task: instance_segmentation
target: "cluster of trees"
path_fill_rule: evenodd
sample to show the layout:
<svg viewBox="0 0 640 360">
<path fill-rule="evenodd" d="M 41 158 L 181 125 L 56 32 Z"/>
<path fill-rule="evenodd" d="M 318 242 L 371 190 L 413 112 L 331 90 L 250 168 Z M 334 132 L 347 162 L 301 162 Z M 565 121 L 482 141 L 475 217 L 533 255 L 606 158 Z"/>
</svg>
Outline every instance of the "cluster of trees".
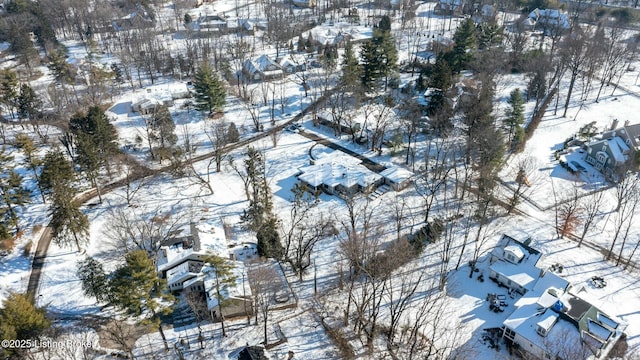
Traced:
<svg viewBox="0 0 640 360">
<path fill-rule="evenodd" d="M 24 346 L 45 335 L 51 327 L 51 321 L 46 315 L 45 309 L 36 306 L 28 295 L 12 292 L 7 297 L 2 303 L 0 310 L 0 338 L 14 342 L 14 346 L 4 346 L 0 347 L 0 355 L 4 358 L 23 358 L 33 346 Z"/>
<path fill-rule="evenodd" d="M 89 296 L 95 297 L 99 302 L 105 302 L 109 305 L 124 312 L 129 315 L 138 316 L 145 315 L 143 323 L 156 326 L 162 336 L 166 350 L 169 349 L 161 324 L 160 316 L 172 313 L 174 297 L 167 291 L 166 280 L 158 278 L 156 271 L 155 262 L 146 251 L 141 249 L 128 252 L 125 256 L 125 262 L 121 265 L 111 274 L 106 273 L 101 263 L 93 258 L 89 257 L 78 263 L 78 272 L 84 293 Z"/>
<path fill-rule="evenodd" d="M 359 60 L 354 51 L 351 44 L 347 43 L 342 61 L 342 74 L 340 80 L 340 86 L 347 92 L 351 92 L 357 95 L 366 92 L 375 92 L 381 89 L 386 91 L 389 85 L 397 86 L 398 66 L 398 56 L 390 26 L 390 19 L 386 14 L 374 28 L 372 39 L 366 42 L 362 45 Z"/>
</svg>

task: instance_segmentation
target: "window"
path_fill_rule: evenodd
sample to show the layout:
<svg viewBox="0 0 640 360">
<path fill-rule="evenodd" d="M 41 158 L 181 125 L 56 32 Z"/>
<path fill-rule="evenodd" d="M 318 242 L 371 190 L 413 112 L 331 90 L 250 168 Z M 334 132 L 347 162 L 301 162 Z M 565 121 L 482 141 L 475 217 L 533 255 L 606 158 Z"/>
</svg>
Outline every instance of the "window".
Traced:
<svg viewBox="0 0 640 360">
<path fill-rule="evenodd" d="M 596 156 L 598 162 L 604 164 L 607 162 L 608 155 L 605 153 L 601 151 L 602 152 L 598 152 Z"/>
<path fill-rule="evenodd" d="M 504 336 L 509 339 L 512 340 L 514 340 L 515 336 L 515 332 L 511 329 L 510 328 L 506 328 L 505 331 Z"/>
</svg>

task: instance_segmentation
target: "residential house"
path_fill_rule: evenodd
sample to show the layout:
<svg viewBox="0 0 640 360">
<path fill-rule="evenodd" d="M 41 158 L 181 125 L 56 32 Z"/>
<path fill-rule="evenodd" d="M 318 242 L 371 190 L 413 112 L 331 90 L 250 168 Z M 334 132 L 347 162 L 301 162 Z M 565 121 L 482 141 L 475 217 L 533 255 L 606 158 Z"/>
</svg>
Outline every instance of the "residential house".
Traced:
<svg viewBox="0 0 640 360">
<path fill-rule="evenodd" d="M 116 31 L 124 31 L 134 29 L 138 29 L 150 27 L 154 26 L 154 21 L 152 16 L 148 10 L 144 8 L 144 6 L 137 4 L 135 10 L 125 16 L 115 20 L 113 20 L 111 24 L 113 29 Z"/>
<path fill-rule="evenodd" d="M 156 266 L 160 278 L 167 279 L 167 285 L 170 291 L 175 292 L 181 291 L 185 282 L 197 276 L 204 264 L 202 258 L 206 255 L 202 250 L 200 239 L 199 232 L 195 223 L 191 223 L 189 235 L 171 237 L 160 244 Z"/>
<path fill-rule="evenodd" d="M 189 30 L 199 32 L 222 32 L 227 30 L 228 26 L 226 19 L 216 14 L 203 13 L 199 13 L 196 15 L 191 15 L 192 21 L 185 23 L 185 27 Z"/>
<path fill-rule="evenodd" d="M 526 358 L 530 356 L 541 359 L 560 359 L 568 349 L 577 352 L 582 351 L 581 357 L 587 359 L 604 359 L 621 336 L 627 325 L 622 321 L 605 313 L 589 302 L 576 294 L 586 290 L 573 288 L 569 282 L 556 274 L 542 267 L 543 257 L 540 252 L 530 247 L 528 241 L 520 242 L 504 234 L 490 255 L 490 264 L 491 278 L 524 295 L 513 304 L 515 309 L 502 324 L 503 337 L 513 354 Z"/>
<path fill-rule="evenodd" d="M 300 8 L 312 8 L 316 7 L 317 3 L 317 1 L 315 0 L 290 0 L 293 5 Z"/>
<path fill-rule="evenodd" d="M 465 10 L 466 4 L 465 0 L 439 0 L 434 9 L 434 13 L 437 15 L 452 15 L 459 16 L 463 14 Z"/>
<path fill-rule="evenodd" d="M 252 81 L 260 81 L 281 78 L 284 74 L 282 69 L 278 63 L 273 60 L 267 55 L 263 55 L 255 59 L 248 59 L 243 63 L 242 74 L 248 79 Z"/>
<path fill-rule="evenodd" d="M 131 108 L 132 111 L 144 115 L 152 114 L 162 106 L 163 106 L 163 102 L 159 100 L 152 98 L 143 98 L 139 100 L 132 103 Z"/>
<path fill-rule="evenodd" d="M 249 315 L 253 313 L 250 285 L 245 284 L 246 277 L 243 263 L 235 259 L 243 260 L 252 258 L 256 253 L 255 246 L 252 250 L 249 245 L 229 243 L 224 230 L 222 226 L 205 223 L 190 223 L 188 235 L 175 236 L 163 242 L 160 247 L 156 264 L 159 277 L 166 279 L 169 290 L 177 294 L 182 292 L 199 294 L 202 301 L 206 303 L 208 312 L 214 320 L 219 319 L 221 314 L 227 317 L 243 315 Z M 208 255 L 214 255 L 224 258 L 228 258 L 233 266 L 232 270 L 233 282 L 222 286 L 220 290 L 221 298 L 226 301 L 221 313 L 219 303 L 220 297 L 217 296 L 216 278 L 215 270 L 206 264 L 204 260 Z"/>
<path fill-rule="evenodd" d="M 391 166 L 379 173 L 384 179 L 384 183 L 388 185 L 395 191 L 400 191 L 410 185 L 414 175 L 411 171 L 400 167 L 395 166 Z"/>
<path fill-rule="evenodd" d="M 491 23 L 495 22 L 496 18 L 497 12 L 496 6 L 489 4 L 485 4 L 481 5 L 478 3 L 473 4 L 473 13 L 471 17 L 474 22 L 478 24 L 481 23 Z"/>
<path fill-rule="evenodd" d="M 615 120 L 609 131 L 603 132 L 598 140 L 585 144 L 585 161 L 607 176 L 615 178 L 630 167 L 636 165 L 636 160 L 640 151 L 640 124 L 630 125 L 628 120 L 623 127 L 617 128 L 617 120 Z"/>
<path fill-rule="evenodd" d="M 538 266 L 542 259 L 542 254 L 538 251 L 528 246 L 530 241 L 521 242 L 507 235 L 502 235 L 498 245 L 494 248 L 490 254 L 490 271 L 489 278 L 506 287 L 513 291 L 523 294 L 532 289 L 539 277 L 543 274 L 543 270 Z"/>
<path fill-rule="evenodd" d="M 383 177 L 361 164 L 359 160 L 346 155 L 342 156 L 335 153 L 341 153 L 337 151 L 321 158 L 312 160 L 311 165 L 300 168 L 300 172 L 298 178 L 310 191 L 315 192 L 322 191 L 330 195 L 349 196 L 359 193 L 369 193 L 373 191 L 384 182 Z"/>
<path fill-rule="evenodd" d="M 605 359 L 622 335 L 627 325 L 622 321 L 607 314 L 586 300 L 573 293 L 575 289 L 565 280 L 549 271 L 538 279 L 533 289 L 515 302 L 514 306 L 515 310 L 503 323 L 503 337 L 516 355 L 525 357 L 530 354 L 540 359 L 559 359 L 569 350 L 581 358 L 590 359 Z"/>
<path fill-rule="evenodd" d="M 567 12 L 563 10 L 559 9 L 540 9 L 536 8 L 528 15 L 528 19 L 534 23 L 534 27 L 540 28 L 545 31 L 556 30 L 566 30 L 570 28 L 570 24 Z"/>
<path fill-rule="evenodd" d="M 289 54 L 280 58 L 277 63 L 283 71 L 290 74 L 307 70 L 307 59 L 305 55 L 299 54 Z"/>
</svg>

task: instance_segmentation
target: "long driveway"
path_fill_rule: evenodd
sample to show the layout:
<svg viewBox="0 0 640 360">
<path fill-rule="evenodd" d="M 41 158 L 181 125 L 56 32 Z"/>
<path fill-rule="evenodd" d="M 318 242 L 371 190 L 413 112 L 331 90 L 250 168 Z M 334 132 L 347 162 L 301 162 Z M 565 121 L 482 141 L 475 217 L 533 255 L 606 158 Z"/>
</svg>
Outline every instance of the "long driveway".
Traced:
<svg viewBox="0 0 640 360">
<path fill-rule="evenodd" d="M 35 301 L 39 288 L 42 271 L 47 255 L 52 238 L 51 220 L 48 225 L 44 228 L 38 240 L 36 249 L 32 264 L 31 271 L 27 288 L 27 292 L 31 300 Z M 331 94 L 332 90 L 330 90 L 291 119 L 266 131 L 232 144 L 226 146 L 222 151 L 226 153 L 249 144 L 253 142 L 267 137 L 276 132 L 281 131 L 287 126 L 300 120 L 311 111 L 315 110 L 318 106 L 324 102 L 327 96 Z M 132 164 L 140 168 L 128 179 L 122 179 L 109 183 L 101 188 L 101 194 L 106 194 L 122 186 L 126 185 L 127 181 L 131 182 L 136 181 L 149 176 L 154 176 L 172 170 L 171 165 L 158 169 L 151 169 L 131 158 Z M 92 189 L 77 196 L 77 201 L 84 204 L 93 198 L 97 196 L 97 189 Z M 210 152 L 194 157 L 186 162 L 188 164 L 204 160 L 214 156 L 216 152 Z"/>
</svg>

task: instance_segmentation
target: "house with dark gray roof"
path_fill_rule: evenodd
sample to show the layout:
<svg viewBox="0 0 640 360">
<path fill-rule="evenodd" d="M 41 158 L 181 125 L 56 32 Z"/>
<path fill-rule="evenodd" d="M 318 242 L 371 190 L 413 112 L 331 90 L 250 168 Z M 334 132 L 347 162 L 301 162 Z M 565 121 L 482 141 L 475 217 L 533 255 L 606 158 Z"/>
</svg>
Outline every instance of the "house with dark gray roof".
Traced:
<svg viewBox="0 0 640 360">
<path fill-rule="evenodd" d="M 636 165 L 636 159 L 640 150 L 640 124 L 630 125 L 628 120 L 623 127 L 617 128 L 617 120 L 615 120 L 610 130 L 603 133 L 600 138 L 585 145 L 585 161 L 600 171 L 606 176 L 613 177 L 622 173 L 630 167 Z"/>
</svg>

